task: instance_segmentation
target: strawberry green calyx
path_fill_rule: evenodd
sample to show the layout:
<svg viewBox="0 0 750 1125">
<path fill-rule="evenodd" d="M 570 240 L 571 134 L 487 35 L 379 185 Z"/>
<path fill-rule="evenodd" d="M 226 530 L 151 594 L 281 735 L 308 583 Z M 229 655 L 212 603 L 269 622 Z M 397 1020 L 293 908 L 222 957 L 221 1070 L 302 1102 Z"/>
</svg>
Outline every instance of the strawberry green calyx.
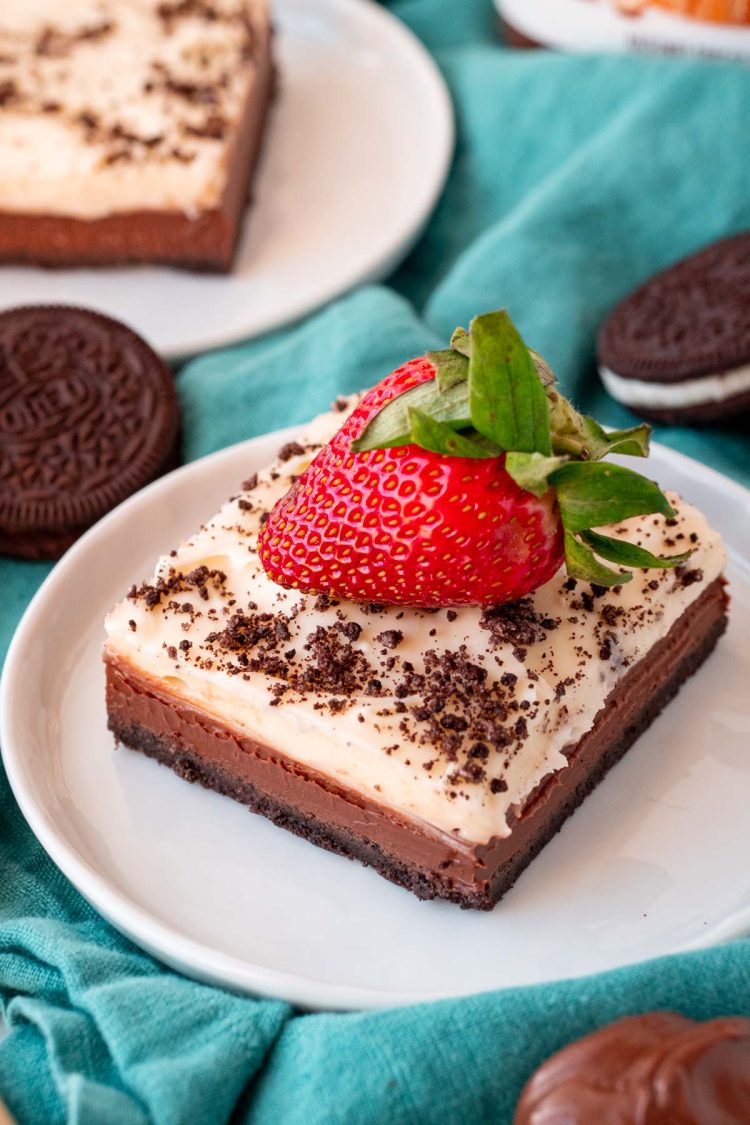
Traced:
<svg viewBox="0 0 750 1125">
<path fill-rule="evenodd" d="M 527 348 L 505 310 L 475 317 L 468 332 L 458 327 L 448 349 L 427 355 L 437 377 L 405 391 L 377 412 L 351 446 L 355 453 L 414 444 L 442 456 L 486 459 L 505 455 L 505 470 L 518 486 L 538 497 L 554 488 L 564 535 L 566 567 L 571 576 L 606 587 L 631 580 L 631 571 L 606 567 L 602 559 L 625 568 L 673 568 L 686 560 L 690 552 L 667 557 L 654 555 L 635 545 L 602 534 L 593 529 L 650 513 L 674 516 L 673 509 L 657 485 L 633 470 L 601 462 L 610 453 L 648 457 L 651 428 L 645 424 L 621 431 L 605 431 L 593 418 L 580 414 L 557 388 L 554 375 L 542 357 Z"/>
</svg>

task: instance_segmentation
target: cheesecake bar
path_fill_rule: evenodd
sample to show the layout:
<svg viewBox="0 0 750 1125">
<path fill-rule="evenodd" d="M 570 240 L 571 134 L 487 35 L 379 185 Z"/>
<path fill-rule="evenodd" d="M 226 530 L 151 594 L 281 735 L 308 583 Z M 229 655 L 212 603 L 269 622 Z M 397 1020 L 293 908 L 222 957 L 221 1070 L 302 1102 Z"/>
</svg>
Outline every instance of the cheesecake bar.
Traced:
<svg viewBox="0 0 750 1125">
<path fill-rule="evenodd" d="M 273 76 L 268 0 L 28 0 L 0 5 L 0 261 L 64 267 L 160 262 L 187 268 L 227 271 L 231 266 L 267 119 Z"/>
<path fill-rule="evenodd" d="M 158 563 L 153 578 L 132 590 L 107 618 L 105 654 L 109 727 L 119 741 L 154 758 L 185 778 L 226 794 L 322 847 L 359 860 L 422 898 L 444 898 L 465 907 L 489 909 L 708 655 L 726 626 L 723 543 L 699 512 L 672 495 L 673 518 L 649 514 L 610 529 L 653 552 L 693 549 L 688 561 L 675 569 L 637 570 L 631 582 L 604 590 L 561 573 L 525 599 L 493 608 L 424 609 L 351 602 L 284 589 L 269 579 L 258 558 L 258 533 L 272 507 L 336 431 L 353 403 L 340 402 L 341 409 L 316 419 L 304 439 L 284 446 L 273 464 L 244 483 L 215 518 Z"/>
</svg>

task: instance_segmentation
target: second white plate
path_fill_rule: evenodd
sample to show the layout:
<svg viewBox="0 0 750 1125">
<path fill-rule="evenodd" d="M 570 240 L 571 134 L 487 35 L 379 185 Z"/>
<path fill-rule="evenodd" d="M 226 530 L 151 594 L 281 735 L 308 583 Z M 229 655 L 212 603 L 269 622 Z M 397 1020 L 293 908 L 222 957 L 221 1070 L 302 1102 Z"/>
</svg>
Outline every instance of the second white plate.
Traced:
<svg viewBox="0 0 750 1125">
<path fill-rule="evenodd" d="M 577 0 L 494 0 L 498 11 L 507 24 L 533 42 L 568 51 L 598 52 L 603 51 L 640 51 L 648 54 L 689 55 L 750 61 L 750 30 L 747 26 L 724 24 L 691 17 L 651 6 L 636 14 L 619 11 L 613 0 L 601 0 L 583 5 Z"/>
<path fill-rule="evenodd" d="M 192 786 L 140 754 L 115 749 L 106 728 L 101 652 L 103 615 L 133 582 L 152 572 L 154 559 L 212 514 L 241 480 L 269 461 L 289 432 L 249 441 L 177 471 L 130 499 L 89 532 L 55 568 L 26 612 L 10 649 L 0 691 L 0 741 L 11 786 L 30 825 L 55 862 L 103 915 L 163 961 L 196 977 L 250 992 L 275 995 L 312 1007 L 384 1006 L 580 975 L 728 937 L 750 928 L 750 817 L 750 711 L 746 694 L 750 675 L 750 492 L 686 458 L 657 446 L 649 470 L 666 486 L 676 488 L 705 510 L 731 546 L 731 628 L 713 656 L 524 874 L 510 894 L 489 914 L 463 912 L 448 903 L 422 903 L 357 864 L 319 850 L 220 796 Z"/>
<path fill-rule="evenodd" d="M 224 277 L 159 268 L 52 271 L 13 267 L 0 268 L 0 310 L 24 303 L 63 303 L 85 305 L 126 321 L 168 359 L 176 359 L 262 333 L 298 318 L 359 283 L 384 277 L 410 249 L 432 210 L 447 175 L 453 144 L 452 108 L 444 82 L 426 50 L 400 22 L 371 0 L 274 0 L 280 86 L 237 260 L 231 275 Z"/>
</svg>

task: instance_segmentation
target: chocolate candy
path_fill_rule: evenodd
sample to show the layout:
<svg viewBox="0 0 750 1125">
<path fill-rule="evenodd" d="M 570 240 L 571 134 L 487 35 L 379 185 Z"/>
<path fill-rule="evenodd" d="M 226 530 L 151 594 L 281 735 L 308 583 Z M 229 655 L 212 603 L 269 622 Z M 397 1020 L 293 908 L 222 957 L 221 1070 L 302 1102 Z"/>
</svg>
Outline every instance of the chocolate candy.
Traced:
<svg viewBox="0 0 750 1125">
<path fill-rule="evenodd" d="M 113 507 L 176 463 L 179 428 L 179 409 L 172 374 L 155 352 L 133 331 L 113 319 L 91 311 L 65 306 L 28 306 L 0 313 L 0 552 L 28 558 L 58 558 L 79 535 Z"/>
<path fill-rule="evenodd" d="M 653 1012 L 621 1019 L 562 1049 L 544 1063 L 526 1085 L 516 1110 L 513 1125 L 606 1125 L 611 1122 L 620 1125 L 746 1125 L 750 1120 L 750 1020 L 734 1016 L 700 1023 L 671 1012 Z"/>
</svg>

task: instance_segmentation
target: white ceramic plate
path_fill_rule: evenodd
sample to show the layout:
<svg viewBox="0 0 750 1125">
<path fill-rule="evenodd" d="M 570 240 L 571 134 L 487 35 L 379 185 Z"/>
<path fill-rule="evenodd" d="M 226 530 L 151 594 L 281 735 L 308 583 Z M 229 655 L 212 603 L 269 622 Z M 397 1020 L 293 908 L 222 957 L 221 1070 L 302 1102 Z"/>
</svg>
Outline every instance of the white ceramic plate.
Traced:
<svg viewBox="0 0 750 1125">
<path fill-rule="evenodd" d="M 652 473 L 706 510 L 730 543 L 733 604 L 730 630 L 711 659 L 524 874 L 515 889 L 490 914 L 463 912 L 447 903 L 422 903 L 357 864 L 319 850 L 220 796 L 190 785 L 149 759 L 124 749 L 116 751 L 106 729 L 101 649 L 105 611 L 135 581 L 151 573 L 154 559 L 212 514 L 243 478 L 270 460 L 290 431 L 246 442 L 177 471 L 130 499 L 91 530 L 56 567 L 28 609 L 10 648 L 0 693 L 0 740 L 11 785 L 30 825 L 54 861 L 102 914 L 157 957 L 193 976 L 242 990 L 283 997 L 311 1007 L 385 1006 L 584 974 L 732 936 L 750 928 L 750 816 L 750 709 L 747 702 L 750 677 L 750 492 L 688 459 L 657 446 Z"/>
<path fill-rule="evenodd" d="M 56 271 L 10 267 L 0 269 L 0 310 L 23 303 L 60 302 L 89 306 L 128 322 L 167 358 L 174 359 L 265 332 L 305 314 L 357 284 L 385 276 L 409 250 L 429 216 L 445 181 L 453 146 L 453 119 L 449 96 L 437 68 L 418 40 L 383 8 L 369 0 L 274 0 L 280 75 L 280 88 L 238 257 L 232 275 L 224 277 L 159 268 Z"/>
</svg>

